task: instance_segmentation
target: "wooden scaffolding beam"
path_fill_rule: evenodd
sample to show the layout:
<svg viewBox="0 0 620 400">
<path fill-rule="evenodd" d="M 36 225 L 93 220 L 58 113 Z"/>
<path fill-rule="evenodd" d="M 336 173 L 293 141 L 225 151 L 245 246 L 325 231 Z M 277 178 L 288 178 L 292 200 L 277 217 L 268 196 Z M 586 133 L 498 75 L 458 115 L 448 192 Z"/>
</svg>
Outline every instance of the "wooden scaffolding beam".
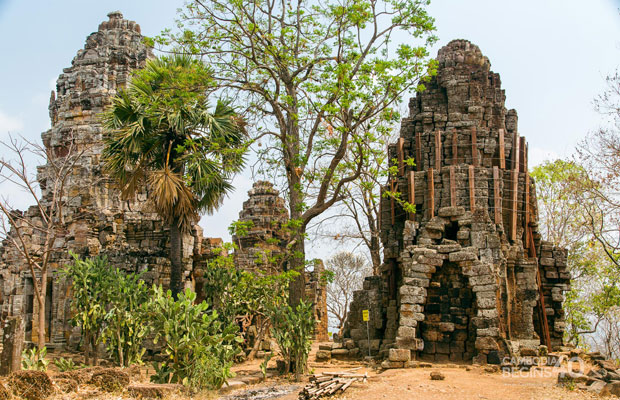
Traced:
<svg viewBox="0 0 620 400">
<path fill-rule="evenodd" d="M 434 197 L 434 172 L 433 168 L 429 168 L 427 173 L 428 189 L 428 195 L 429 195 L 428 199 L 429 219 L 434 217 L 435 216 L 434 211 L 434 202 L 435 204 Z"/>
<path fill-rule="evenodd" d="M 473 213 L 476 207 L 475 200 L 475 170 L 473 165 L 470 165 L 468 169 L 469 179 L 469 193 L 470 205 L 470 209 Z"/>
<path fill-rule="evenodd" d="M 496 165 L 493 168 L 494 199 L 494 220 L 495 224 L 502 224 L 502 198 L 499 191 L 500 189 L 500 184 L 499 169 Z"/>
</svg>

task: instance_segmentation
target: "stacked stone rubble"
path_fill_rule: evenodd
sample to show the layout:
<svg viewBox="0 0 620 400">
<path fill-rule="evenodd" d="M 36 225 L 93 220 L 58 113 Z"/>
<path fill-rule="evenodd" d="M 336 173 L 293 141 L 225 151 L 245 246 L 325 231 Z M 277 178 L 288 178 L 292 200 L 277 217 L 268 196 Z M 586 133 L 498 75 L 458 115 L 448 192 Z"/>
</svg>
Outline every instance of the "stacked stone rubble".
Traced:
<svg viewBox="0 0 620 400">
<path fill-rule="evenodd" d="M 167 285 L 169 281 L 168 234 L 165 224 L 149 207 L 147 192 L 139 193 L 133 201 L 123 201 L 115 182 L 103 172 L 102 154 L 105 134 L 100 121 L 100 113 L 111 104 L 112 97 L 130 81 L 132 71 L 142 67 L 152 55 L 151 50 L 144 44 L 139 25 L 124 18 L 119 11 L 108 14 L 109 20 L 101 23 L 97 31 L 88 36 L 84 48 L 79 50 L 72 63 L 59 77 L 49 105 L 51 128 L 42 134 L 43 144 L 56 161 L 68 156 L 70 149 L 81 156 L 66 181 L 64 218 L 66 222 L 65 235 L 55 243 L 51 259 L 47 293 L 48 313 L 46 330 L 48 347 L 66 343 L 71 337 L 68 287 L 56 272 L 70 261 L 69 250 L 84 256 L 105 255 L 111 265 L 132 272 L 143 272 L 146 282 Z M 0 269 L 3 315 L 25 315 L 27 340 L 36 340 L 38 327 L 36 322 L 37 304 L 33 299 L 32 279 L 24 261 L 8 241 L 0 245 Z M 198 227 L 184 238 L 183 260 L 185 265 L 186 286 L 191 286 L 193 277 L 200 274 L 196 270 L 210 254 L 209 246 L 203 248 L 202 231 Z M 47 185 L 52 166 L 50 162 L 37 168 L 37 178 L 41 187 L 41 196 L 44 204 L 52 194 Z M 34 251 L 42 245 L 43 239 L 37 231 L 29 231 L 28 242 Z M 36 224 L 40 222 L 40 215 L 34 206 L 25 211 L 27 217 Z M 75 331 L 72 339 L 76 341 L 80 338 Z"/>
<path fill-rule="evenodd" d="M 391 348 L 411 350 L 413 356 L 436 361 L 460 361 L 497 362 L 512 348 L 537 346 L 544 339 L 547 325 L 552 346 L 560 345 L 564 327 L 562 307 L 563 292 L 569 289 L 570 277 L 566 271 L 566 252 L 542 241 L 538 232 L 535 187 L 527 171 L 527 144 L 518 134 L 516 110 L 507 110 L 499 75 L 490 71 L 490 63 L 475 45 L 463 40 L 455 40 L 440 50 L 438 55 L 439 69 L 425 89 L 409 102 L 410 115 L 403 120 L 399 141 L 389 146 L 389 159 L 394 161 L 399 173 L 382 190 L 399 190 L 405 200 L 416 206 L 415 214 L 407 213 L 395 200 L 382 196 L 381 229 L 385 260 L 379 277 L 368 277 L 363 292 L 356 292 L 344 334 L 359 343 L 365 340 L 365 324 L 360 319 L 360 310 L 371 307 L 372 338 L 381 342 L 370 351 L 387 357 Z M 405 161 L 414 158 L 415 167 Z"/>
</svg>

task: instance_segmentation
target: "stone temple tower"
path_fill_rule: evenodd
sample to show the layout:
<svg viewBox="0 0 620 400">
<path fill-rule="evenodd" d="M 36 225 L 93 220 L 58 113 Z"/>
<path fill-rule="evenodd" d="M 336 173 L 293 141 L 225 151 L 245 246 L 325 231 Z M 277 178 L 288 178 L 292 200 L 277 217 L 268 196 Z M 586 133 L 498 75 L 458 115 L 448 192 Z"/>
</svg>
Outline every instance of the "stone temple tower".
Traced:
<svg viewBox="0 0 620 400">
<path fill-rule="evenodd" d="M 440 361 L 469 361 L 498 363 L 504 355 L 543 344 L 553 347 L 561 345 L 564 323 L 562 306 L 563 292 L 569 289 L 570 277 L 566 270 L 566 252 L 542 240 L 538 231 L 535 187 L 527 168 L 527 144 L 518 131 L 516 110 L 507 110 L 499 75 L 490 71 L 490 63 L 478 47 L 465 40 L 454 40 L 438 51 L 438 75 L 409 103 L 410 115 L 402 121 L 400 139 L 389 147 L 389 157 L 398 167 L 398 174 L 389 180 L 383 189 L 402 192 L 402 198 L 415 205 L 417 211 L 410 215 L 394 200 L 384 197 L 381 204 L 381 231 L 385 259 L 380 275 L 366 278 L 363 290 L 355 293 L 344 336 L 353 339 L 362 352 L 390 356 L 389 365 L 398 367 L 411 357 Z M 362 309 L 370 309 L 370 341 L 362 317 Z M 414 158 L 415 166 L 410 166 L 404 161 Z"/>
<path fill-rule="evenodd" d="M 50 154 L 51 161 L 66 157 L 71 148 L 80 156 L 66 182 L 66 198 L 64 236 L 54 244 L 55 249 L 51 256 L 50 277 L 47 283 L 46 332 L 48 347 L 66 343 L 71 336 L 69 301 L 70 296 L 66 283 L 54 273 L 70 261 L 69 250 L 83 256 L 106 255 L 111 266 L 134 272 L 144 272 L 143 278 L 148 282 L 167 285 L 169 280 L 168 236 L 165 225 L 156 213 L 148 209 L 148 193 L 140 193 L 133 201 L 123 201 L 114 181 L 104 173 L 101 154 L 103 150 L 105 133 L 100 121 L 100 114 L 111 102 L 114 95 L 127 84 L 133 71 L 143 67 L 152 54 L 150 49 L 144 44 L 139 25 L 124 18 L 117 10 L 108 14 L 108 20 L 101 23 L 96 31 L 87 37 L 84 48 L 79 50 L 68 68 L 64 69 L 57 80 L 56 91 L 52 93 L 49 108 L 52 128 L 42 134 L 43 144 Z M 26 320 L 26 340 L 37 338 L 37 302 L 33 300 L 32 278 L 25 262 L 7 242 L 0 244 L 0 282 L 2 315 L 23 315 Z M 200 275 L 193 270 L 203 264 L 211 242 L 202 240 L 202 231 L 197 226 L 195 232 L 185 238 L 183 251 L 187 285 L 191 284 L 190 277 Z M 37 168 L 37 178 L 41 187 L 43 202 L 52 194 L 46 184 L 52 167 L 49 162 Z M 38 248 L 44 239 L 34 230 L 29 240 L 33 248 Z M 40 217 L 36 208 L 31 206 L 24 214 L 36 222 Z"/>
</svg>

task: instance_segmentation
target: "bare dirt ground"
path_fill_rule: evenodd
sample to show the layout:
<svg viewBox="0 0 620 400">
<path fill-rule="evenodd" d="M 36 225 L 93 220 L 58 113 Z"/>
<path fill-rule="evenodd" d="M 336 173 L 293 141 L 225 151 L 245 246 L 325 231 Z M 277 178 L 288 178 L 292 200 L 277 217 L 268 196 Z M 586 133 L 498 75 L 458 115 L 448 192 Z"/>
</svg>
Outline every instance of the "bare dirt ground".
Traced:
<svg viewBox="0 0 620 400">
<path fill-rule="evenodd" d="M 319 373 L 327 371 L 342 371 L 356 368 L 355 373 L 367 373 L 368 382 L 354 384 L 342 394 L 331 397 L 335 399 L 364 400 L 374 400 L 395 399 L 399 400 L 418 399 L 476 400 L 487 399 L 491 400 L 566 399 L 599 399 L 600 397 L 575 388 L 571 390 L 556 385 L 558 371 L 548 367 L 534 369 L 530 372 L 507 375 L 500 372 L 489 373 L 482 367 L 450 364 L 446 365 L 433 364 L 431 368 L 419 368 L 382 370 L 363 363 L 333 361 L 329 363 L 316 363 L 313 356 L 319 345 L 314 345 L 309 364 L 311 373 Z M 203 392 L 192 396 L 177 394 L 168 396 L 165 400 L 273 400 L 297 400 L 299 391 L 309 382 L 307 377 L 301 382 L 294 382 L 287 378 L 272 376 L 262 381 L 259 366 L 262 360 L 255 360 L 233 366 L 233 370 L 237 376 L 230 381 L 241 385 L 237 389 L 225 388 L 219 392 Z M 75 393 L 58 393 L 48 399 L 53 400 L 75 400 L 82 399 L 105 400 L 129 400 L 134 398 L 125 391 L 117 393 L 102 393 L 89 385 L 83 383 Z M 132 381 L 146 383 L 151 372 L 147 366 L 143 366 L 139 374 L 133 376 Z M 444 380 L 434 381 L 429 378 L 432 371 L 440 371 L 446 376 Z M 50 375 L 54 375 L 55 367 L 50 363 Z M 275 359 L 268 365 L 275 368 Z"/>
<path fill-rule="evenodd" d="M 598 399 L 599 397 L 577 389 L 571 390 L 556 386 L 557 375 L 547 368 L 531 373 L 539 376 L 504 376 L 500 373 L 487 373 L 481 368 L 471 368 L 470 372 L 462 368 L 439 366 L 432 368 L 396 369 L 381 372 L 366 368 L 354 371 L 357 373 L 369 373 L 368 383 L 355 383 L 344 393 L 333 398 L 354 400 L 415 399 L 478 400 L 485 399 L 517 400 L 542 399 Z M 244 396 L 248 389 L 237 390 L 221 398 L 239 400 L 253 398 Z M 444 381 L 430 381 L 430 371 L 440 371 L 446 376 Z M 282 396 L 269 398 L 284 400 L 297 400 L 297 391 Z M 315 372 L 345 370 L 342 366 L 334 365 L 333 368 L 315 368 Z M 272 383 L 266 382 L 262 384 L 251 386 L 253 391 L 269 387 Z"/>
<path fill-rule="evenodd" d="M 598 399 L 602 397 L 575 388 L 572 390 L 556 385 L 558 371 L 549 367 L 537 368 L 529 372 L 515 373 L 510 375 L 499 372 L 491 373 L 485 371 L 483 367 L 460 365 L 435 365 L 431 368 L 423 368 L 380 370 L 367 366 L 362 363 L 352 363 L 332 361 L 332 363 L 312 363 L 318 345 L 315 345 L 310 356 L 310 367 L 312 374 L 327 371 L 341 371 L 357 367 L 355 373 L 367 373 L 369 377 L 367 383 L 355 383 L 344 393 L 333 397 L 334 399 L 365 400 L 374 400 L 395 399 L 399 400 L 420 399 L 472 400 L 493 400 L 568 399 Z M 289 382 L 281 378 L 277 383 L 269 381 L 231 392 L 219 398 L 223 400 L 269 399 L 288 400 L 297 400 L 299 390 L 308 382 L 307 378 L 301 383 Z M 263 393 L 273 386 L 280 387 L 297 384 L 300 388 L 287 394 L 275 397 L 252 397 L 251 393 Z M 234 369 L 247 371 L 258 367 L 260 360 L 240 365 Z M 445 380 L 434 381 L 429 378 L 432 371 L 441 371 L 445 376 Z"/>
</svg>

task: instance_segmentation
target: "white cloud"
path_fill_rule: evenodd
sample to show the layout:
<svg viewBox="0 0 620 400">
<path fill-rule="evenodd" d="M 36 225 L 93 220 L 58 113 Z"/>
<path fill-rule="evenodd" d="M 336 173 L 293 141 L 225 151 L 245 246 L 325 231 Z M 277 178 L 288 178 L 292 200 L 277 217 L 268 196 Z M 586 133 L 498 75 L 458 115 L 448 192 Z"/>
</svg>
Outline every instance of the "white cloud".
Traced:
<svg viewBox="0 0 620 400">
<path fill-rule="evenodd" d="M 21 131 L 24 126 L 23 122 L 19 118 L 12 116 L 8 115 L 0 111 L 0 134 L 3 135 L 7 133 L 18 133 L 15 131 Z"/>
</svg>

